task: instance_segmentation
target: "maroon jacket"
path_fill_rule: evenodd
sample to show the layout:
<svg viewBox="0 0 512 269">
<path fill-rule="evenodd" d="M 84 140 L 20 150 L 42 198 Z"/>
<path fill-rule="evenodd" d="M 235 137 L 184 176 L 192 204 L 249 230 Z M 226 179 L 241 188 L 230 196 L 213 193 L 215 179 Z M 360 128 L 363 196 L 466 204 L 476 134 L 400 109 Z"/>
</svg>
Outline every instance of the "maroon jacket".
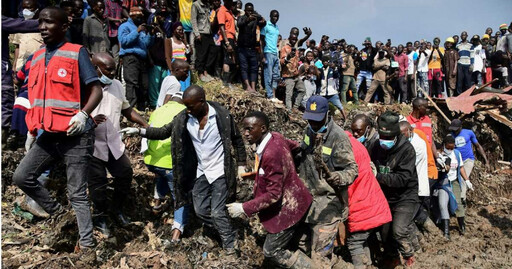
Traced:
<svg viewBox="0 0 512 269">
<path fill-rule="evenodd" d="M 312 196 L 297 174 L 291 152 L 295 148 L 300 147 L 298 143 L 284 138 L 281 134 L 273 132 L 271 138 L 262 153 L 259 166 L 256 174 L 254 188 L 254 199 L 243 203 L 243 208 L 246 214 L 250 216 L 257 213 L 261 222 L 268 233 L 278 233 L 294 225 L 299 222 L 308 210 L 312 200 Z"/>
</svg>

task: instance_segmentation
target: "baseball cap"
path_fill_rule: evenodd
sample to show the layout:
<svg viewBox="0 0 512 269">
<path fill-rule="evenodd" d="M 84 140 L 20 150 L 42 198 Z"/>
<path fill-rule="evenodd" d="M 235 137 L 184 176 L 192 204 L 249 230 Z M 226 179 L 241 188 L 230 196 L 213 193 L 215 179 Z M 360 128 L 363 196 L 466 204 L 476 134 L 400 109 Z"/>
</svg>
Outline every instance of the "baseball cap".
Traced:
<svg viewBox="0 0 512 269">
<path fill-rule="evenodd" d="M 446 40 L 446 42 L 453 43 L 455 43 L 454 38 L 452 37 L 448 37 Z"/>
<path fill-rule="evenodd" d="M 482 37 L 482 39 L 488 39 L 491 37 L 487 34 L 484 34 Z"/>
<path fill-rule="evenodd" d="M 455 119 L 453 120 L 452 120 L 450 125 L 448 129 L 450 131 L 455 131 L 459 129 L 461 126 L 462 128 L 462 123 L 459 119 Z"/>
<path fill-rule="evenodd" d="M 303 116 L 303 119 L 308 120 L 319 121 L 323 120 L 327 113 L 329 109 L 329 105 L 327 99 L 321 96 L 311 96 L 308 100 L 306 104 L 305 112 Z"/>
</svg>

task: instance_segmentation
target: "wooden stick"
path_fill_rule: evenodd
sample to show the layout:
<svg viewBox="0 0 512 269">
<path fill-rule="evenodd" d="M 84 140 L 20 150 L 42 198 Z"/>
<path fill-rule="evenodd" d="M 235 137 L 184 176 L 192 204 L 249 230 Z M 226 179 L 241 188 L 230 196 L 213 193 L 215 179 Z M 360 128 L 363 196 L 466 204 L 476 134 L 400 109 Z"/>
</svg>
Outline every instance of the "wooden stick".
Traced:
<svg viewBox="0 0 512 269">
<path fill-rule="evenodd" d="M 497 79 L 499 78 L 494 78 L 494 79 L 484 84 L 479 87 L 478 87 L 473 91 L 476 91 L 486 87 L 499 80 Z"/>
<path fill-rule="evenodd" d="M 498 163 L 501 164 L 507 165 L 511 165 L 511 162 L 504 161 L 498 160 Z"/>
<path fill-rule="evenodd" d="M 420 90 L 424 95 L 433 105 L 436 109 L 449 124 L 451 123 L 451 121 L 442 111 L 437 105 L 430 97 L 428 93 L 423 89 L 420 87 L 417 88 L 420 89 Z"/>
</svg>

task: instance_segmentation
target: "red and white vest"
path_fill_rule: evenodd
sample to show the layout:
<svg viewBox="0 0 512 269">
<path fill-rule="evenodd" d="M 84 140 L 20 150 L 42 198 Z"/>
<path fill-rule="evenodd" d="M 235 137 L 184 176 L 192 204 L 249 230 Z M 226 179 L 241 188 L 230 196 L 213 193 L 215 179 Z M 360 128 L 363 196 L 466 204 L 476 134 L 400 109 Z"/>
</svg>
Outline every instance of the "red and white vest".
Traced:
<svg viewBox="0 0 512 269">
<path fill-rule="evenodd" d="M 46 48 L 42 48 L 34 53 L 32 60 L 28 82 L 28 95 L 31 107 L 27 112 L 26 119 L 28 129 L 32 134 L 38 129 L 42 129 L 48 132 L 66 132 L 70 119 L 80 111 L 80 87 L 79 66 L 78 62 L 80 45 L 69 43 L 64 43 L 54 54 L 46 67 L 45 61 Z"/>
</svg>

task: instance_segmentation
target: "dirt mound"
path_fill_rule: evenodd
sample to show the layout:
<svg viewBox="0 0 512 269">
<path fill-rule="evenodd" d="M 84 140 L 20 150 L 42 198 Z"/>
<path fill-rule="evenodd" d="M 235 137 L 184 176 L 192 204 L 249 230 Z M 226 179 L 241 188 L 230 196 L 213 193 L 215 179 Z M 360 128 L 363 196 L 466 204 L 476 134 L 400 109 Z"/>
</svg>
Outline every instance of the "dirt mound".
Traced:
<svg viewBox="0 0 512 269">
<path fill-rule="evenodd" d="M 265 264 L 262 249 L 265 233 L 257 218 L 234 220 L 238 233 L 240 252 L 240 258 L 226 256 L 219 245 L 218 235 L 214 231 L 204 228 L 193 215 L 180 244 L 171 243 L 172 208 L 167 209 L 163 215 L 153 215 L 150 204 L 153 194 L 153 174 L 147 171 L 140 154 L 140 138 L 126 138 L 125 140 L 134 171 L 130 198 L 126 206 L 126 213 L 134 223 L 124 228 L 113 226 L 111 238 L 105 238 L 98 234 L 94 234 L 98 244 L 96 248 L 98 263 L 92 264 L 82 261 L 72 252 L 77 241 L 76 224 L 73 213 L 69 212 L 56 221 L 36 219 L 29 220 L 17 208 L 15 202 L 24 194 L 11 183 L 12 174 L 23 156 L 23 150 L 3 152 L 2 161 L 2 263 L 5 268 L 190 268 L 272 268 Z M 457 235 L 456 222 L 452 222 L 452 240 L 447 242 L 440 236 L 426 236 L 422 241 L 423 251 L 417 255 L 417 268 L 438 268 L 442 267 L 465 268 L 503 268 L 512 267 L 512 190 L 509 186 L 512 182 L 512 170 L 503 170 L 491 174 L 484 172 L 481 163 L 477 161 L 472 179 L 476 191 L 469 193 L 469 207 L 467 211 L 467 231 L 465 236 Z M 238 124 L 248 111 L 257 110 L 266 112 L 270 117 L 272 130 L 279 131 L 289 138 L 300 141 L 306 124 L 302 119 L 302 115 L 288 113 L 285 109 L 277 107 L 262 96 L 251 95 L 244 92 L 221 89 L 219 83 L 211 83 L 206 86 L 208 98 L 219 102 L 230 110 Z M 496 155 L 493 159 L 502 158 L 506 151 L 500 141 L 504 141 L 491 121 L 473 119 L 475 130 L 486 150 Z M 376 106 L 356 107 L 348 104 L 347 122 L 335 119 L 347 129 L 352 117 L 361 112 L 369 113 L 375 118 L 388 108 L 405 115 L 410 114 L 410 106 L 396 105 L 390 107 Z M 57 166 L 52 172 L 48 189 L 70 210 L 64 190 L 65 183 L 64 170 Z M 239 181 L 238 201 L 248 200 L 252 194 L 253 181 Z M 436 112 L 432 111 L 435 139 L 440 141 L 447 126 L 440 118 Z M 350 259 L 345 248 L 335 250 L 349 263 Z M 249 159 L 253 156 L 253 149 L 247 146 Z M 113 195 L 109 186 L 107 195 Z"/>
</svg>

